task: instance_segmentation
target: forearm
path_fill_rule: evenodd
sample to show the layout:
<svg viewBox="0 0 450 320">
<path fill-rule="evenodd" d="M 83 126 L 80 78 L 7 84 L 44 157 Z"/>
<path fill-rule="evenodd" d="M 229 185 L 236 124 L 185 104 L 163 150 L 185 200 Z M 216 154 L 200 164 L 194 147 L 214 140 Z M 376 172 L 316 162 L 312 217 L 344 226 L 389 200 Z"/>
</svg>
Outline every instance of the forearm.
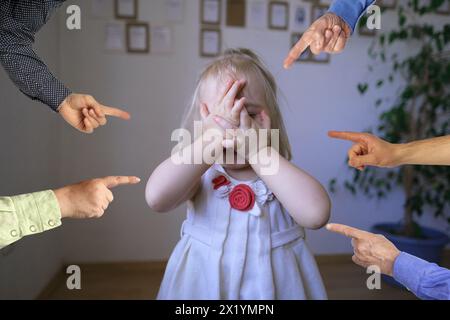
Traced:
<svg viewBox="0 0 450 320">
<path fill-rule="evenodd" d="M 329 220 L 331 204 L 327 192 L 317 180 L 282 157 L 278 152 L 271 148 L 268 153 L 266 148 L 258 153 L 258 161 L 253 158 L 252 167 L 255 171 L 267 185 L 298 224 L 309 229 L 318 229 L 324 226 Z M 275 169 L 271 174 L 264 174 L 263 172 L 266 167 L 271 167 Z"/>
<path fill-rule="evenodd" d="M 57 227 L 61 225 L 61 213 L 57 199 L 52 191 L 44 191 L 31 194 L 22 195 L 11 197 L 0 197 L 0 249 L 17 241 L 26 236 L 40 233 Z"/>
<path fill-rule="evenodd" d="M 12 13 L 0 11 L 0 62 L 11 79 L 20 90 L 22 92 L 33 100 L 37 100 L 49 106 L 55 111 L 66 97 L 72 92 L 64 86 L 64 84 L 54 77 L 48 68 L 36 54 L 33 50 L 34 36 L 34 31 L 15 20 Z"/>
<path fill-rule="evenodd" d="M 447 166 L 450 165 L 450 136 L 445 136 L 436 138 L 408 143 L 400 145 L 396 145 L 397 152 L 396 163 L 398 166 L 403 165 L 443 165 Z"/>
<path fill-rule="evenodd" d="M 200 138 L 181 151 L 190 155 L 187 163 L 177 163 L 173 156 L 165 161 L 153 172 L 148 181 L 146 189 L 146 199 L 148 204 L 154 211 L 161 212 L 166 212 L 172 210 L 192 197 L 197 189 L 203 174 L 213 165 L 203 162 L 203 154 L 205 145 L 212 145 L 206 143 L 203 138 Z M 219 146 L 218 142 L 213 143 Z M 196 163 L 195 158 L 200 163 Z"/>
<path fill-rule="evenodd" d="M 348 24 L 350 28 L 354 31 L 359 18 L 363 15 L 365 11 L 370 5 L 374 4 L 375 0 L 335 0 L 330 7 L 329 12 L 333 13 L 340 17 Z"/>
</svg>

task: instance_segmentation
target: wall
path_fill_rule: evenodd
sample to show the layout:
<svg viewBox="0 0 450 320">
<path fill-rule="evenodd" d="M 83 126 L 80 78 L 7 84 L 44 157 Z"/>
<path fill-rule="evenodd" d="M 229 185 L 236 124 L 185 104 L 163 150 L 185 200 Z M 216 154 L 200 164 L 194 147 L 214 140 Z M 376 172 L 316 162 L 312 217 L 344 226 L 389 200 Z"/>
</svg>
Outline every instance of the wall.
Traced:
<svg viewBox="0 0 450 320">
<path fill-rule="evenodd" d="M 0 195 L 12 195 L 50 189 L 58 186 L 59 145 L 61 121 L 58 116 L 42 104 L 32 101 L 18 91 L 2 68 L 0 69 Z M 62 264 L 62 253 L 60 249 L 60 234 L 59 230 L 28 238 L 0 251 L 0 299 L 30 299 L 35 297 L 47 284 Z M 42 31 L 36 39 L 36 49 L 38 53 L 49 65 L 51 69 L 58 73 L 59 59 L 59 41 L 58 20 L 56 16 Z"/>
<path fill-rule="evenodd" d="M 115 202 L 104 219 L 97 221 L 82 221 L 67 223 L 64 227 L 65 260 L 71 261 L 155 260 L 167 258 L 179 237 L 179 228 L 185 214 L 184 208 L 180 208 L 169 214 L 162 215 L 150 212 L 144 200 L 145 182 L 154 168 L 171 153 L 170 134 L 179 124 L 183 110 L 188 103 L 199 71 L 209 61 L 199 57 L 199 1 L 187 1 L 184 24 L 174 26 L 175 49 L 169 56 L 153 55 L 134 55 L 106 53 L 103 49 L 104 26 L 108 19 L 92 19 L 87 13 L 90 9 L 87 1 L 76 1 L 84 11 L 83 30 L 78 32 L 66 31 L 61 33 L 62 74 L 74 90 L 91 93 L 104 103 L 123 107 L 134 115 L 130 123 L 113 120 L 109 126 L 90 137 L 81 136 L 66 128 L 63 129 L 61 173 L 64 181 L 74 181 L 84 178 L 116 174 L 141 176 L 144 182 L 139 186 L 117 190 Z M 361 97 L 356 89 L 357 83 L 369 77 L 367 51 L 371 40 L 355 35 L 343 55 L 333 56 L 330 65 L 299 64 L 289 71 L 282 70 L 281 64 L 289 48 L 290 34 L 277 31 L 222 28 L 224 48 L 242 46 L 254 49 L 263 57 L 276 77 L 285 98 L 284 114 L 295 155 L 295 163 L 314 175 L 326 186 L 332 177 L 346 178 L 349 173 L 344 162 L 349 143 L 329 140 L 326 132 L 331 129 L 360 131 L 375 123 L 377 116 L 372 97 Z M 380 221 L 397 221 L 401 219 L 403 196 L 401 191 L 396 191 L 384 202 L 370 201 L 363 197 L 354 197 L 342 189 L 333 196 L 333 221 L 348 224 L 365 229 Z M 321 254 L 351 252 L 350 242 L 343 238 L 323 231 L 307 233 L 313 252 Z M 155 24 L 165 24 L 164 0 L 140 1 L 140 19 Z M 439 220 L 427 219 L 427 224 L 443 229 L 446 225 Z M 388 27 L 395 17 L 391 12 L 383 17 L 384 26 Z M 386 88 L 384 93 L 387 97 L 394 89 Z"/>
</svg>

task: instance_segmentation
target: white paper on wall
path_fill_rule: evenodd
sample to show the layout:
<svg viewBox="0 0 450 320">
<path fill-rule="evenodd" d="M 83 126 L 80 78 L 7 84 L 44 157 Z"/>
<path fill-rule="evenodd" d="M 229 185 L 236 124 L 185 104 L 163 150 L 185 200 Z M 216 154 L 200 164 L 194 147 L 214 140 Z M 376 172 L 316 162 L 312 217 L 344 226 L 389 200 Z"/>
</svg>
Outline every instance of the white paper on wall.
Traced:
<svg viewBox="0 0 450 320">
<path fill-rule="evenodd" d="M 210 55 L 214 55 L 218 54 L 220 50 L 219 45 L 220 44 L 219 33 L 214 31 L 207 31 L 203 32 L 203 53 L 206 54 Z"/>
<path fill-rule="evenodd" d="M 134 50 L 145 50 L 147 47 L 147 30 L 145 27 L 137 26 L 132 26 L 134 27 L 130 28 L 129 34 L 130 40 L 130 48 Z"/>
<path fill-rule="evenodd" d="M 203 22 L 212 23 L 216 23 L 220 21 L 220 11 L 221 13 L 220 6 L 220 1 L 216 0 L 205 0 L 203 3 Z"/>
<path fill-rule="evenodd" d="M 291 11 L 291 29 L 294 31 L 298 32 L 302 32 L 307 30 L 311 24 L 311 18 L 310 20 L 311 11 L 311 7 L 309 4 L 305 3 L 294 3 L 296 4 L 292 4 Z"/>
<path fill-rule="evenodd" d="M 247 19 L 247 23 L 249 28 L 251 28 L 262 29 L 267 28 L 268 7 L 266 2 L 258 0 L 253 0 L 248 2 Z"/>
<path fill-rule="evenodd" d="M 105 27 L 105 49 L 108 51 L 124 51 L 125 49 L 125 29 L 123 24 L 119 23 L 108 23 Z"/>
<path fill-rule="evenodd" d="M 168 21 L 170 22 L 179 23 L 183 21 L 184 17 L 185 5 L 184 0 L 166 0 L 166 16 Z"/>
<path fill-rule="evenodd" d="M 172 50 L 172 31 L 170 27 L 166 26 L 152 26 L 151 31 L 151 41 L 152 45 L 151 46 L 152 53 L 161 53 L 159 54 L 170 53 Z"/>
<path fill-rule="evenodd" d="M 271 15 L 272 22 L 271 20 L 272 27 L 281 28 L 282 28 L 286 27 L 287 17 L 288 12 L 287 11 L 287 7 L 284 5 L 278 4 L 274 4 L 272 7 L 272 17 Z"/>
<path fill-rule="evenodd" d="M 118 0 L 118 12 L 120 15 L 121 16 L 133 16 L 135 12 L 134 1 L 135 0 Z"/>
</svg>

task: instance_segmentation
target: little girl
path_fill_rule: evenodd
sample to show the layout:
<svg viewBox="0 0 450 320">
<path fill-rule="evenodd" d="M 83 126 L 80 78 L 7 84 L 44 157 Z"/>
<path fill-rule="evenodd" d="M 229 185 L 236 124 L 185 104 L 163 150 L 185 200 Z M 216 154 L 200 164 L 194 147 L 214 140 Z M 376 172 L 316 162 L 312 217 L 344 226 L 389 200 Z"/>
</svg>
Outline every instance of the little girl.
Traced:
<svg viewBox="0 0 450 320">
<path fill-rule="evenodd" d="M 273 77 L 255 54 L 248 50 L 239 49 L 229 51 L 208 66 L 202 74 L 195 92 L 192 106 L 185 116 L 185 127 L 192 126 L 194 121 L 201 121 L 204 133 L 183 150 L 191 152 L 193 159 L 203 159 L 205 148 L 224 151 L 234 150 L 234 163 L 223 165 L 225 152 L 214 152 L 215 163 L 206 161 L 178 164 L 170 157 L 154 171 L 147 184 L 146 197 L 148 204 L 155 212 L 166 212 L 172 210 L 187 201 L 188 205 L 187 218 L 182 227 L 180 240 L 170 258 L 157 299 L 172 300 L 220 300 L 326 299 L 326 293 L 316 263 L 305 242 L 304 228 L 315 229 L 323 227 L 329 219 L 330 201 L 326 192 L 319 182 L 305 172 L 290 163 L 291 151 L 277 100 L 277 87 Z M 237 146 L 237 132 L 263 129 L 279 129 L 278 151 L 273 140 L 268 143 L 259 142 L 253 153 Z M 276 164 L 277 170 L 269 174 L 263 174 L 264 165 Z M 206 132 L 210 129 L 220 133 L 219 139 L 208 139 Z M 257 159 L 264 153 L 265 157 L 264 164 Z M 234 129 L 235 135 L 224 129 Z M 245 160 L 238 163 L 240 156 Z"/>
</svg>

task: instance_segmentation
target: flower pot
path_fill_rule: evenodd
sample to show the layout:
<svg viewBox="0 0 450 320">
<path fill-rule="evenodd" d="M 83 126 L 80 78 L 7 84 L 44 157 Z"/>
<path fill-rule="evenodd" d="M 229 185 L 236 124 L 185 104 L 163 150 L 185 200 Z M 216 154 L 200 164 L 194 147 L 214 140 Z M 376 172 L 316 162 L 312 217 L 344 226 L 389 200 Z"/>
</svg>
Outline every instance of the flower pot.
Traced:
<svg viewBox="0 0 450 320">
<path fill-rule="evenodd" d="M 376 234 L 382 234 L 394 244 L 400 251 L 405 252 L 418 257 L 424 260 L 434 263 L 439 264 L 442 259 L 443 250 L 449 241 L 449 237 L 444 233 L 430 228 L 420 227 L 424 236 L 423 238 L 413 238 L 397 235 L 396 233 L 402 229 L 402 224 L 385 223 L 383 224 L 378 224 L 372 227 L 371 231 Z M 383 276 L 383 279 L 386 283 L 400 287 L 404 287 L 390 276 Z"/>
</svg>

